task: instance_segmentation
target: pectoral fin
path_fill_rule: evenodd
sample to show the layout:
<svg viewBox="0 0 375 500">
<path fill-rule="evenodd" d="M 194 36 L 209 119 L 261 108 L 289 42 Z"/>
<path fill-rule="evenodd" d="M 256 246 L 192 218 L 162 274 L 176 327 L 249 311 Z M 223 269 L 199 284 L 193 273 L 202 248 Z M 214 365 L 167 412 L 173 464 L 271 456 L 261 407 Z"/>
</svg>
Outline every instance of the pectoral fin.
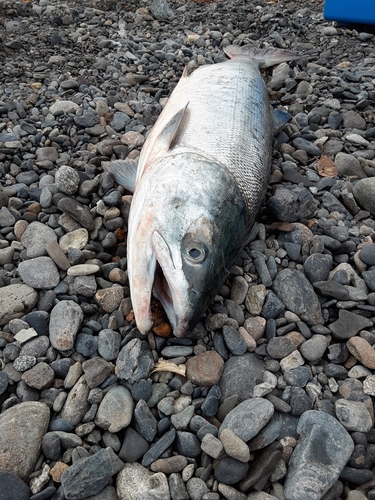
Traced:
<svg viewBox="0 0 375 500">
<path fill-rule="evenodd" d="M 102 166 L 105 171 L 110 172 L 113 176 L 116 182 L 132 193 L 134 193 L 138 161 L 136 160 L 115 160 L 110 162 L 102 162 Z"/>
</svg>

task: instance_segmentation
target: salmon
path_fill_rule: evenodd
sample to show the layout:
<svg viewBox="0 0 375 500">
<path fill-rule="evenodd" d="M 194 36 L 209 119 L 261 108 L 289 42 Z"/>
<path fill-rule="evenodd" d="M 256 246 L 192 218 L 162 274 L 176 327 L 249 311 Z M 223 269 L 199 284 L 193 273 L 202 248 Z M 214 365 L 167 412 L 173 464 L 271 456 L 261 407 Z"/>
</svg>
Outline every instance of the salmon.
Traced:
<svg viewBox="0 0 375 500">
<path fill-rule="evenodd" d="M 227 277 L 230 269 L 247 243 L 249 234 L 264 198 L 270 171 L 274 124 L 266 87 L 259 69 L 294 59 L 297 54 L 277 49 L 266 50 L 229 45 L 224 51 L 231 58 L 224 62 L 200 67 L 189 75 L 186 69 L 147 138 L 141 151 L 136 171 L 132 162 L 117 160 L 103 165 L 106 170 L 112 172 L 117 182 L 134 192 L 129 215 L 127 248 L 130 291 L 137 327 L 144 334 L 152 329 L 151 304 L 152 295 L 162 303 L 176 337 L 182 337 L 193 329 Z"/>
</svg>

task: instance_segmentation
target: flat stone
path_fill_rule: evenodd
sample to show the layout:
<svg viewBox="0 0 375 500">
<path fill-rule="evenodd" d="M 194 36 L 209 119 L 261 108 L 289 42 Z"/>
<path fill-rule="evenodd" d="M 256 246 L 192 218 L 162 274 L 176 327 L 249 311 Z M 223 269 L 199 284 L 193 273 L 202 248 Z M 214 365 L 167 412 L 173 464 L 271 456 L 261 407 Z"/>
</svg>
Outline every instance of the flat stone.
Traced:
<svg viewBox="0 0 375 500">
<path fill-rule="evenodd" d="M 176 437 L 176 429 L 171 429 L 161 436 L 150 448 L 144 455 L 142 461 L 142 465 L 146 467 L 150 465 L 162 455 L 166 450 L 174 441 Z"/>
<path fill-rule="evenodd" d="M 243 401 L 252 397 L 253 392 L 255 385 L 263 380 L 263 374 L 265 370 L 264 364 L 259 360 L 255 354 L 251 353 L 246 353 L 242 356 L 234 356 L 225 361 L 223 373 L 220 380 L 219 385 L 221 393 L 221 401 L 234 394 L 237 394 L 239 401 Z"/>
<path fill-rule="evenodd" d="M 154 473 L 150 471 L 145 467 L 137 463 L 126 463 L 124 467 L 118 474 L 116 482 L 116 487 L 119 500 L 129 500 L 132 498 L 146 498 L 149 500 L 170 500 L 170 495 L 167 478 L 164 474 L 160 472 Z"/>
<path fill-rule="evenodd" d="M 78 425 L 81 421 L 83 417 L 89 409 L 90 405 L 87 401 L 90 389 L 88 386 L 84 376 L 82 376 L 73 387 L 69 393 L 63 408 L 61 412 L 61 417 L 71 425 L 74 427 Z"/>
<path fill-rule="evenodd" d="M 372 327 L 373 325 L 372 321 L 362 316 L 353 313 L 344 309 L 339 309 L 339 318 L 334 322 L 329 325 L 329 329 L 330 329 L 334 337 L 341 340 L 346 340 L 351 338 L 358 334 L 358 332 L 364 329 Z"/>
<path fill-rule="evenodd" d="M 186 376 L 191 382 L 199 386 L 211 386 L 218 383 L 223 372 L 224 362 L 221 356 L 216 351 L 210 350 L 212 351 L 206 351 L 188 359 L 186 363 Z"/>
<path fill-rule="evenodd" d="M 320 500 L 323 496 L 336 481 L 354 449 L 354 444 L 350 436 L 345 429 L 337 420 L 326 413 L 310 410 L 303 414 L 300 418 L 297 428 L 300 438 L 289 462 L 289 467 L 285 483 L 285 497 L 289 500 L 299 500 L 307 497 L 312 500 Z"/>
<path fill-rule="evenodd" d="M 229 485 L 235 484 L 242 480 L 246 475 L 250 466 L 246 463 L 241 462 L 230 457 L 225 457 L 221 460 L 220 460 L 215 469 L 214 475 L 216 480 L 222 483 Z"/>
<path fill-rule="evenodd" d="M 69 215 L 81 225 L 89 231 L 93 231 L 95 228 L 94 220 L 87 206 L 81 204 L 73 198 L 68 197 L 64 197 L 58 201 L 57 205 L 60 210 L 65 213 Z"/>
<path fill-rule="evenodd" d="M 27 285 L 23 284 L 14 284 L 6 286 L 0 287 L 0 326 L 6 325 L 10 321 L 13 319 L 22 317 L 30 311 L 36 304 L 38 300 L 38 294 L 34 289 Z"/>
<path fill-rule="evenodd" d="M 242 439 L 238 437 L 236 433 L 229 428 L 225 428 L 220 433 L 220 439 L 223 445 L 225 452 L 231 457 L 241 462 L 246 463 L 250 460 L 250 451 L 248 446 Z"/>
<path fill-rule="evenodd" d="M 121 350 L 117 359 L 115 372 L 118 378 L 125 380 L 127 383 L 132 384 L 142 379 L 147 378 L 154 365 L 153 357 L 148 343 L 135 338 L 128 342 Z"/>
<path fill-rule="evenodd" d="M 60 302 L 52 309 L 50 317 L 50 337 L 51 345 L 55 348 L 62 351 L 67 351 L 73 348 L 78 330 L 83 319 L 83 313 L 80 307 L 74 302 L 69 300 L 65 300 Z"/>
<path fill-rule="evenodd" d="M 113 461 L 110 447 L 106 449 L 102 449 L 93 455 L 76 460 L 61 476 L 61 482 L 66 500 L 76 500 L 83 499 L 98 493 L 105 487 L 112 476 L 115 472 L 113 466 Z"/>
<path fill-rule="evenodd" d="M 253 398 L 242 402 L 227 414 L 222 423 L 219 430 L 219 438 L 223 429 L 229 429 L 235 433 L 239 438 L 246 442 L 253 438 L 267 423 L 271 418 L 274 412 L 274 407 L 268 400 L 261 398 Z"/>
<path fill-rule="evenodd" d="M 41 391 L 51 387 L 55 376 L 53 369 L 46 363 L 40 362 L 30 369 L 24 372 L 22 376 L 22 379 L 28 386 Z"/>
<path fill-rule="evenodd" d="M 154 472 L 162 472 L 169 475 L 170 474 L 180 472 L 187 466 L 188 462 L 187 458 L 181 455 L 175 455 L 173 456 L 159 459 L 152 463 L 150 469 Z"/>
<path fill-rule="evenodd" d="M 57 241 L 57 237 L 53 229 L 46 225 L 36 221 L 30 223 L 24 232 L 21 238 L 21 242 L 26 248 L 27 252 L 27 256 L 31 258 L 39 257 L 45 255 L 47 252 L 46 248 L 49 243 L 53 241 Z"/>
<path fill-rule="evenodd" d="M 10 472 L 16 474 L 24 481 L 28 481 L 29 475 L 33 470 L 41 449 L 42 438 L 47 431 L 50 417 L 50 410 L 46 404 L 39 402 L 22 402 L 4 411 L 0 416 L 0 470 Z"/>
<path fill-rule="evenodd" d="M 133 415 L 134 404 L 129 390 L 122 386 L 114 386 L 109 389 L 99 406 L 94 423 L 101 428 L 107 430 L 112 433 L 118 432 L 129 425 Z"/>
<path fill-rule="evenodd" d="M 328 342 L 327 337 L 323 335 L 316 334 L 302 344 L 300 348 L 300 352 L 305 359 L 312 362 L 315 362 L 321 359 L 327 348 Z"/>
<path fill-rule="evenodd" d="M 157 430 L 157 421 L 147 404 L 144 400 L 139 400 L 135 408 L 134 413 L 134 419 L 137 424 L 137 427 L 140 433 L 148 442 L 152 442 L 154 440 Z"/>
<path fill-rule="evenodd" d="M 299 316 L 302 321 L 304 321 L 309 325 L 317 325 L 323 323 L 320 304 L 312 286 L 305 276 L 300 271 L 289 269 L 285 269 L 278 273 L 273 286 L 275 292 L 283 301 L 288 309 Z"/>
<path fill-rule="evenodd" d="M 56 287 L 60 280 L 59 272 L 55 264 L 51 258 L 46 256 L 42 256 L 32 259 L 30 259 L 20 262 L 18 266 L 18 271 L 21 278 L 25 284 L 31 287 L 48 290 Z"/>
<path fill-rule="evenodd" d="M 117 309 L 118 309 L 124 297 L 124 291 L 122 286 L 118 285 L 113 285 L 112 287 L 98 290 L 94 298 L 98 305 L 103 308 L 104 312 L 111 313 Z"/>
<path fill-rule="evenodd" d="M 361 337 L 356 336 L 351 338 L 347 341 L 346 345 L 350 353 L 361 363 L 366 367 L 370 369 L 375 369 L 375 351 L 373 347 L 369 343 L 367 340 Z"/>
<path fill-rule="evenodd" d="M 0 496 L 0 500 L 29 500 L 30 496 L 30 491 L 26 483 L 19 477 L 15 474 L 11 472 L 5 471 L 0 471 L 0 481 L 1 487 Z"/>
<path fill-rule="evenodd" d="M 343 399 L 340 399 L 335 402 L 335 409 L 337 417 L 341 424 L 349 431 L 364 432 L 368 432 L 372 426 L 372 418 L 366 406 L 366 404 L 360 401 L 351 401 Z"/>
<path fill-rule="evenodd" d="M 63 252 L 67 253 L 70 248 L 73 248 L 81 250 L 85 247 L 88 241 L 89 235 L 87 229 L 83 228 L 79 228 L 72 231 L 66 234 L 59 239 L 59 244 Z"/>
</svg>

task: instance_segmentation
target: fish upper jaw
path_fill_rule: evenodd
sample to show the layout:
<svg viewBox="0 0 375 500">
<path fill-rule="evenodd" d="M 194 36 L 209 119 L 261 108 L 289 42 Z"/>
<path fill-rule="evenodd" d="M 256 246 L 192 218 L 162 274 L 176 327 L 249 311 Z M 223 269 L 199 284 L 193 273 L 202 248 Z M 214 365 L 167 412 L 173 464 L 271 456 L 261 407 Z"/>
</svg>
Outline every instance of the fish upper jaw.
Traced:
<svg viewBox="0 0 375 500">
<path fill-rule="evenodd" d="M 188 291 L 189 284 L 185 277 L 182 267 L 181 255 L 179 248 L 171 249 L 165 240 L 159 232 L 155 230 L 152 235 L 152 243 L 153 253 L 156 263 L 153 285 L 153 295 L 161 302 L 173 329 L 173 332 L 176 337 L 183 337 L 187 332 L 189 324 L 188 316 L 190 303 Z"/>
</svg>

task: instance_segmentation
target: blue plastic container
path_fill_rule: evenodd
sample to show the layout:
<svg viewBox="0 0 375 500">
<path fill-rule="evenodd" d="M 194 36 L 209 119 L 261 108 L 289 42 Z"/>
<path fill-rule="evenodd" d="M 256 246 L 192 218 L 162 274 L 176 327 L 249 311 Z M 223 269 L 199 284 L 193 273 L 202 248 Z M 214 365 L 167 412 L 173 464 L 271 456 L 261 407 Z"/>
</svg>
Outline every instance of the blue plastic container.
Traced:
<svg viewBox="0 0 375 500">
<path fill-rule="evenodd" d="M 324 19 L 346 23 L 375 24 L 375 0 L 325 0 L 324 13 Z"/>
</svg>

